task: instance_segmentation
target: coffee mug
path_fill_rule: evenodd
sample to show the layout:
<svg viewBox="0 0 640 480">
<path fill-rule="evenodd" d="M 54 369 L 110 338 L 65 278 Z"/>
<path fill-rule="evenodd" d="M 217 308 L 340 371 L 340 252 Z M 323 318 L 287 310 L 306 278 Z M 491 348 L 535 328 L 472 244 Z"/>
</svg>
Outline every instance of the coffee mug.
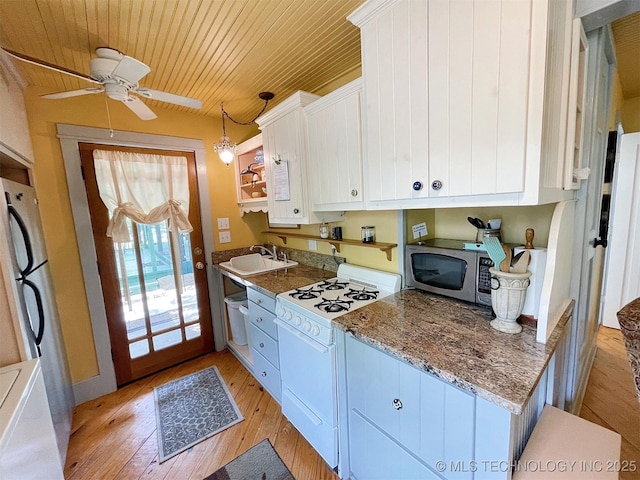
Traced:
<svg viewBox="0 0 640 480">
<path fill-rule="evenodd" d="M 341 227 L 333 227 L 332 229 L 331 238 L 335 240 L 341 240 L 342 238 L 342 231 Z"/>
</svg>

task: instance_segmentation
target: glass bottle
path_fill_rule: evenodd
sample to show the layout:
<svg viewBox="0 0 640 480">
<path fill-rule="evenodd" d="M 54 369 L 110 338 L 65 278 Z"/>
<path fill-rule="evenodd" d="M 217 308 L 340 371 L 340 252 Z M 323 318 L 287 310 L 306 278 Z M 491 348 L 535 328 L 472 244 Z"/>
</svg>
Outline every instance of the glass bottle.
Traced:
<svg viewBox="0 0 640 480">
<path fill-rule="evenodd" d="M 328 224 L 323 222 L 320 226 L 319 229 L 320 237 L 324 239 L 329 237 L 329 233 L 330 229 Z"/>
<path fill-rule="evenodd" d="M 363 243 L 371 243 L 375 242 L 375 227 L 373 226 L 365 226 L 361 227 L 361 239 Z"/>
</svg>

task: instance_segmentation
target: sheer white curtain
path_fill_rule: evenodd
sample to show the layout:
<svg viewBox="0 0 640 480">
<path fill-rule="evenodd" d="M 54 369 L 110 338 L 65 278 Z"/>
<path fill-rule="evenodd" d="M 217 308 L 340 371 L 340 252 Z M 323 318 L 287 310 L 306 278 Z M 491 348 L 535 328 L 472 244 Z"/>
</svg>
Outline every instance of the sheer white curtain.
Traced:
<svg viewBox="0 0 640 480">
<path fill-rule="evenodd" d="M 116 242 L 127 242 L 131 241 L 126 222 L 126 216 L 137 223 L 153 224 L 168 220 L 168 229 L 175 235 L 179 232 L 189 232 L 193 229 L 188 219 L 189 193 L 187 159 L 183 157 L 115 151 L 94 150 L 93 155 L 96 175 L 100 197 L 112 215 L 106 234 Z"/>
</svg>

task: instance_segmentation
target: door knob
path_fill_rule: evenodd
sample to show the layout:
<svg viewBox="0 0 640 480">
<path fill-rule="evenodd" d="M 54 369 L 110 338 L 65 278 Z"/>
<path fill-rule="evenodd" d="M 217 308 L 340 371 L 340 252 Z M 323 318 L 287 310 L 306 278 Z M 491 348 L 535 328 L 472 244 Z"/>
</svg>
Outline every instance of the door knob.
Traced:
<svg viewBox="0 0 640 480">
<path fill-rule="evenodd" d="M 202 262 L 197 262 L 195 265 L 196 269 L 201 270 L 205 268 L 205 264 Z"/>
</svg>

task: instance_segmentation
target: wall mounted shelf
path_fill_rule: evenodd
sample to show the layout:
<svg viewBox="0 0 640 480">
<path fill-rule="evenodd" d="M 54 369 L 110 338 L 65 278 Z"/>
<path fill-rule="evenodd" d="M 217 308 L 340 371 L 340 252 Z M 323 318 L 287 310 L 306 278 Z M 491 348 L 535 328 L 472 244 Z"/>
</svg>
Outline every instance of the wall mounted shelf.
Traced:
<svg viewBox="0 0 640 480">
<path fill-rule="evenodd" d="M 313 240 L 329 243 L 335 247 L 337 252 L 340 252 L 341 245 L 348 245 L 375 248 L 386 253 L 387 260 L 391 262 L 391 250 L 397 246 L 398 244 L 378 242 L 364 243 L 358 240 L 343 239 L 339 240 L 328 238 L 322 238 L 318 236 L 296 233 L 268 231 L 264 231 L 263 234 L 276 236 L 280 238 L 286 246 L 287 242 L 287 238 L 293 238 Z"/>
</svg>

